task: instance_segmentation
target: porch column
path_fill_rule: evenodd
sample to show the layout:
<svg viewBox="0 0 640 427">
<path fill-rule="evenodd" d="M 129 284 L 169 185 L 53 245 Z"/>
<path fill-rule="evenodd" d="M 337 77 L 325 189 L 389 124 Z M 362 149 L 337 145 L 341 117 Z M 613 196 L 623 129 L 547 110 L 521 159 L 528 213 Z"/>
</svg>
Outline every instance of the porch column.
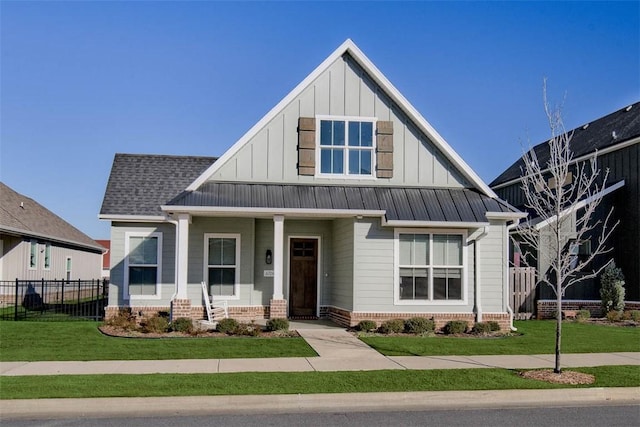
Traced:
<svg viewBox="0 0 640 427">
<path fill-rule="evenodd" d="M 273 282 L 273 295 L 270 304 L 270 318 L 285 318 L 287 315 L 287 305 L 283 293 L 283 276 L 284 254 L 283 248 L 284 244 L 283 234 L 284 216 L 282 215 L 274 215 L 274 237 L 273 260 L 274 273 Z"/>
<path fill-rule="evenodd" d="M 176 286 L 176 299 L 188 299 L 187 288 L 188 256 L 189 226 L 192 217 L 188 214 L 178 214 L 177 237 L 178 242 L 177 261 L 177 273 L 176 277 L 177 281 Z"/>
</svg>

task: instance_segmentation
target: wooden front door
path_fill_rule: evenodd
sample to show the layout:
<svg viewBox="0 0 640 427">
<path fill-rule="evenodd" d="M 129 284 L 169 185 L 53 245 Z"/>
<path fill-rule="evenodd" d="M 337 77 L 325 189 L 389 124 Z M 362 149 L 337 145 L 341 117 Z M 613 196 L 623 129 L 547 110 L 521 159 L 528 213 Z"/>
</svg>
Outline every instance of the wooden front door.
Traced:
<svg viewBox="0 0 640 427">
<path fill-rule="evenodd" d="M 290 240 L 290 277 L 289 313 L 291 317 L 315 317 L 317 306 L 317 281 L 318 239 L 296 238 Z"/>
</svg>

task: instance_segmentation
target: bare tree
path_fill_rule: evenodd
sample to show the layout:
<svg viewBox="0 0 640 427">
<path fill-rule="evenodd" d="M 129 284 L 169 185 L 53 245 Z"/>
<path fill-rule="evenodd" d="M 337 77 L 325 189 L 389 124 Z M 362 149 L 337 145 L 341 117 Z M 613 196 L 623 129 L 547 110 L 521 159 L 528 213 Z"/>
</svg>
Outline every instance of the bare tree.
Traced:
<svg viewBox="0 0 640 427">
<path fill-rule="evenodd" d="M 595 211 L 602 199 L 600 193 L 604 189 L 608 174 L 608 170 L 602 174 L 596 163 L 596 155 L 585 161 L 575 162 L 571 148 L 572 132 L 565 131 L 560 107 L 551 108 L 547 101 L 546 79 L 543 88 L 545 110 L 551 132 L 551 138 L 548 143 L 549 157 L 545 164 L 541 164 L 534 150 L 530 149 L 523 157 L 522 178 L 522 189 L 525 195 L 526 207 L 530 214 L 528 220 L 519 229 L 515 238 L 525 249 L 522 260 L 525 265 L 530 266 L 535 263 L 548 267 L 538 273 L 538 283 L 542 283 L 552 288 L 557 301 L 555 355 L 555 373 L 561 373 L 562 299 L 567 289 L 585 280 L 597 277 L 604 267 L 594 270 L 590 268 L 595 257 L 610 251 L 604 244 L 617 224 L 610 224 L 611 209 L 603 222 L 595 219 Z M 584 257 L 577 257 L 578 248 L 586 243 L 591 245 L 591 251 Z"/>
</svg>

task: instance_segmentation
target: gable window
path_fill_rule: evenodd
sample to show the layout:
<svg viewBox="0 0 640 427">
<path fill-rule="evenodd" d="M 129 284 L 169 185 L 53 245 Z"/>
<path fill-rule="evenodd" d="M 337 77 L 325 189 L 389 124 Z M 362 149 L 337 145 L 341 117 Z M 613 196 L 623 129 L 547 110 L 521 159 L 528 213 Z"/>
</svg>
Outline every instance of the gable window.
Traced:
<svg viewBox="0 0 640 427">
<path fill-rule="evenodd" d="M 125 248 L 127 255 L 125 259 L 125 282 L 128 288 L 128 295 L 132 298 L 137 298 L 160 297 L 161 260 L 162 238 L 162 233 L 126 233 Z"/>
<path fill-rule="evenodd" d="M 463 245 L 464 235 L 457 233 L 433 233 L 420 231 L 412 232 L 396 231 L 396 302 L 401 303 L 456 301 L 461 302 L 465 300 L 465 266 Z"/>
<path fill-rule="evenodd" d="M 221 297 L 225 299 L 237 299 L 239 296 L 240 234 L 205 234 L 205 275 L 209 288 L 209 292 L 212 297 Z"/>
<path fill-rule="evenodd" d="M 358 118 L 330 119 L 321 118 L 318 137 L 319 153 L 320 175 L 373 177 L 374 167 L 374 119 Z"/>
<path fill-rule="evenodd" d="M 31 240 L 30 242 L 29 263 L 29 269 L 35 269 L 37 268 L 38 248 L 38 244 L 36 240 Z"/>
</svg>

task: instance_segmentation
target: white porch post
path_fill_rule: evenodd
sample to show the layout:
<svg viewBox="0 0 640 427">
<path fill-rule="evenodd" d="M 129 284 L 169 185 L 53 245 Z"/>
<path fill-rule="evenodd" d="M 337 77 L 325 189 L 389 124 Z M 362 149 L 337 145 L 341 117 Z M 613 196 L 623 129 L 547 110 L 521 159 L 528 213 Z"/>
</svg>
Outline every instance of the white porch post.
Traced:
<svg viewBox="0 0 640 427">
<path fill-rule="evenodd" d="M 178 244 L 177 260 L 176 291 L 175 299 L 185 300 L 188 299 L 187 287 L 188 275 L 188 253 L 189 231 L 189 225 L 191 221 L 191 216 L 188 214 L 178 214 L 177 236 Z"/>
<path fill-rule="evenodd" d="M 283 250 L 283 231 L 284 215 L 274 215 L 273 219 L 274 221 L 274 233 L 273 264 L 274 268 L 273 289 L 273 300 L 284 300 L 283 291 L 283 265 L 284 261 Z"/>
</svg>

